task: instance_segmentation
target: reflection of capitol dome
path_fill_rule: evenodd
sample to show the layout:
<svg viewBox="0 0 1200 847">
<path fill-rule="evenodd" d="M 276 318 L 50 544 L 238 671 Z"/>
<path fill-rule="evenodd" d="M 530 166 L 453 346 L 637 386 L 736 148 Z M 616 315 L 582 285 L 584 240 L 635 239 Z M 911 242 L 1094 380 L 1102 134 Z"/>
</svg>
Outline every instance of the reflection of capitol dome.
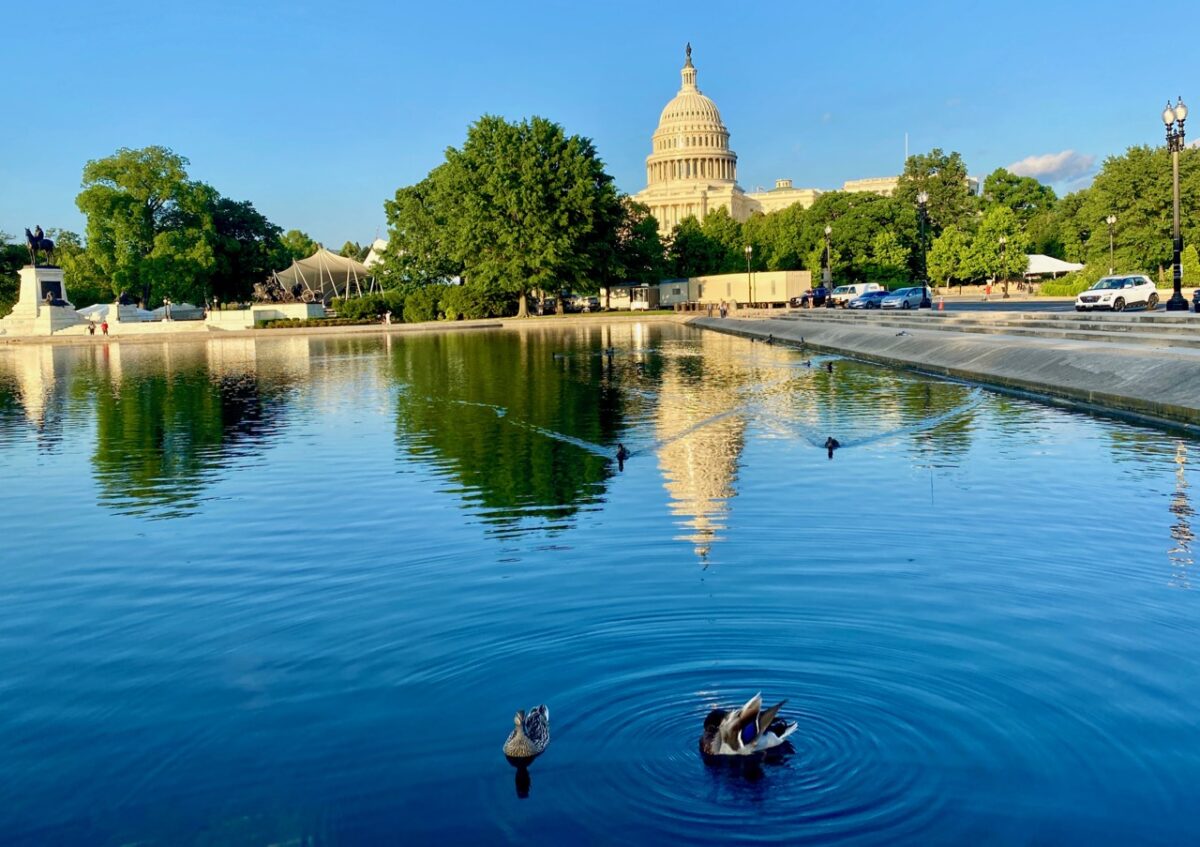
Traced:
<svg viewBox="0 0 1200 847">
<path fill-rule="evenodd" d="M 701 392 L 697 380 L 677 364 L 663 370 L 656 424 L 658 440 L 665 443 L 657 449 L 658 462 L 670 500 L 669 507 L 683 533 L 676 538 L 692 542 L 697 557 L 706 561 L 713 542 L 719 541 L 726 524 L 730 499 L 736 495 L 735 483 L 746 425 L 744 417 L 737 413 L 742 401 L 735 383 L 707 375 Z M 698 341 L 706 367 L 716 367 L 728 353 L 727 337 L 704 333 Z"/>
</svg>

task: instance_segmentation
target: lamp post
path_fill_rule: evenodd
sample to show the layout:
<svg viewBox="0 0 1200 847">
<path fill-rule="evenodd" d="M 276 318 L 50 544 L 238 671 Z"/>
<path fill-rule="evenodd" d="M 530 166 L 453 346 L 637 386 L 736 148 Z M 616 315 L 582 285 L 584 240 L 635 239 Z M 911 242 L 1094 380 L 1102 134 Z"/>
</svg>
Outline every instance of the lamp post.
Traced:
<svg viewBox="0 0 1200 847">
<path fill-rule="evenodd" d="M 1162 114 L 1162 118 L 1166 128 L 1167 147 L 1172 157 L 1173 183 L 1173 263 L 1174 293 L 1166 304 L 1167 311 L 1187 311 L 1188 305 L 1182 294 L 1182 276 L 1181 255 L 1183 247 L 1180 222 L 1179 155 L 1185 144 L 1185 136 L 1184 125 L 1188 112 L 1187 108 L 1180 97 L 1174 107 L 1168 102 Z"/>
<path fill-rule="evenodd" d="M 753 288 L 753 281 L 751 271 L 751 260 L 753 249 L 751 245 L 747 244 L 744 248 L 744 253 L 746 258 L 747 268 L 748 290 L 751 308 L 754 303 Z"/>
<path fill-rule="evenodd" d="M 1007 262 L 1007 236 L 1001 235 L 998 240 L 1002 250 L 1002 269 L 1004 273 L 1004 286 L 1003 299 L 1009 298 L 1008 285 Z"/>
<path fill-rule="evenodd" d="M 828 223 L 824 228 L 825 242 L 825 250 L 823 256 L 822 279 L 822 284 L 826 290 L 826 294 L 825 305 L 828 307 L 832 305 L 832 300 L 831 296 L 832 290 L 831 249 L 831 239 L 832 227 Z"/>
<path fill-rule="evenodd" d="M 927 283 L 928 278 L 925 233 L 927 210 L 927 205 L 929 198 L 929 194 L 923 190 L 918 193 L 916 197 L 918 205 L 919 215 L 921 258 L 921 271 L 922 277 L 921 282 Z"/>
<path fill-rule="evenodd" d="M 1114 256 L 1114 226 L 1117 220 L 1116 215 L 1110 214 L 1105 219 L 1108 226 L 1110 241 L 1110 275 L 1115 273 Z"/>
</svg>

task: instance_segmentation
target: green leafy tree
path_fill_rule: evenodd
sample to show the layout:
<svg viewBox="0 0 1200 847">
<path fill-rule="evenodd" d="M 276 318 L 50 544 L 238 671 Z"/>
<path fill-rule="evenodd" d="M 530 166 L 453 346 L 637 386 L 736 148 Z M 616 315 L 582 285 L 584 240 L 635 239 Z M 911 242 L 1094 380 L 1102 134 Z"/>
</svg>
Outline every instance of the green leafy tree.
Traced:
<svg viewBox="0 0 1200 847">
<path fill-rule="evenodd" d="M 339 252 L 341 256 L 361 262 L 365 259 L 370 249 L 369 245 L 365 246 L 353 241 L 347 240 L 344 244 Z"/>
<path fill-rule="evenodd" d="M 1181 260 L 1183 280 L 1183 284 L 1189 286 L 1200 286 L 1200 255 L 1195 244 L 1190 244 L 1185 247 L 1181 255 Z M 1171 285 L 1173 288 L 1173 276 L 1171 276 Z"/>
<path fill-rule="evenodd" d="M 964 281 L 970 278 L 971 259 L 970 254 L 970 241 L 967 235 L 953 225 L 946 228 L 932 243 L 928 256 L 929 273 L 931 280 L 940 286 L 949 286 L 957 283 L 961 286 Z"/>
<path fill-rule="evenodd" d="M 1013 211 L 1006 206 L 996 205 L 985 213 L 971 241 L 968 268 L 975 276 L 1004 281 L 1007 296 L 1009 279 L 1014 277 L 1021 278 L 1028 266 L 1025 236 Z"/>
<path fill-rule="evenodd" d="M 713 264 L 706 273 L 732 273 L 745 270 L 745 257 L 744 250 L 746 243 L 741 224 L 732 218 L 727 208 L 720 207 L 707 213 L 701 225 L 701 230 L 714 246 Z"/>
<path fill-rule="evenodd" d="M 726 257 L 727 248 L 705 232 L 697 219 L 693 216 L 687 216 L 675 225 L 667 247 L 668 267 L 672 276 L 681 278 L 705 275 L 719 272 Z"/>
<path fill-rule="evenodd" d="M 1083 205 L 1088 195 L 1086 190 L 1067 195 L 1058 201 L 1052 213 L 1053 228 L 1062 246 L 1062 253 L 1060 257 L 1073 262 L 1086 262 L 1088 250 L 1087 246 L 1090 240 L 1093 229 L 1104 225 L 1097 221 L 1092 221 L 1086 218 L 1082 210 Z"/>
<path fill-rule="evenodd" d="M 64 273 L 64 281 L 70 301 L 79 307 L 112 301 L 113 293 L 110 283 L 101 273 L 85 248 L 80 235 L 72 231 L 48 227 L 47 234 L 55 243 L 54 262 L 62 268 Z"/>
<path fill-rule="evenodd" d="M 906 281 L 908 277 L 909 250 L 904 247 L 893 230 L 884 229 L 877 232 L 871 241 L 870 260 L 866 266 L 866 271 L 871 280 L 892 288 Z"/>
<path fill-rule="evenodd" d="M 1073 226 L 1080 234 L 1082 250 L 1078 260 L 1088 263 L 1098 262 L 1107 268 L 1109 243 L 1105 217 L 1114 213 L 1118 218 L 1114 233 L 1116 266 L 1123 271 L 1149 273 L 1153 278 L 1159 270 L 1169 270 L 1173 257 L 1171 238 L 1172 216 L 1172 176 L 1170 156 L 1164 147 L 1153 148 L 1142 146 L 1129 148 L 1124 155 L 1109 157 L 1079 202 Z M 1180 185 L 1184 244 L 1195 243 L 1200 236 L 1200 218 L 1187 212 L 1200 206 L 1200 150 L 1189 148 L 1180 153 Z"/>
<path fill-rule="evenodd" d="M 212 189 L 188 179 L 186 159 L 163 147 L 154 146 L 136 150 L 123 148 L 111 157 L 87 162 L 83 174 L 83 189 L 75 201 L 87 218 L 87 253 L 100 274 L 109 280 L 114 293 L 125 291 L 139 293 L 144 301 L 168 295 L 178 299 L 193 296 L 215 263 L 210 242 L 213 228 L 211 212 Z"/>
<path fill-rule="evenodd" d="M 908 208 L 916 208 L 918 192 L 928 192 L 927 214 L 935 236 L 948 226 L 954 225 L 963 230 L 970 227 L 977 204 L 967 184 L 967 168 L 958 152 L 946 153 L 938 147 L 928 153 L 909 156 L 893 195 L 894 199 Z"/>
<path fill-rule="evenodd" d="M 377 278 L 385 289 L 407 291 L 417 287 L 463 275 L 465 265 L 451 249 L 451 241 L 462 222 L 447 216 L 455 214 L 457 199 L 451 196 L 452 166 L 447 162 L 435 168 L 421 183 L 398 189 L 394 198 L 385 203 L 385 211 L 390 227 L 389 243 L 375 269 Z"/>
<path fill-rule="evenodd" d="M 314 254 L 319 246 L 314 240 L 305 233 L 297 229 L 287 230 L 281 238 L 281 243 L 291 260 L 301 260 Z"/>
<path fill-rule="evenodd" d="M 6 236 L 5 240 L 0 243 L 0 317 L 6 315 L 16 303 L 19 295 L 19 269 L 29 263 L 29 253 L 24 243 L 18 243 L 10 236 Z"/>
<path fill-rule="evenodd" d="M 254 284 L 263 281 L 272 271 L 286 268 L 291 263 L 291 254 L 281 241 L 281 229 L 256 210 L 250 202 L 233 200 L 218 196 L 213 199 L 211 212 L 213 225 L 211 240 L 214 264 L 206 292 L 222 302 L 242 300 L 249 297 Z"/>
<path fill-rule="evenodd" d="M 1025 230 L 1030 252 L 1050 256 L 1061 259 L 1066 259 L 1066 247 L 1061 233 L 1060 220 L 1057 211 L 1053 209 L 1039 213 L 1028 220 L 1025 225 Z"/>
<path fill-rule="evenodd" d="M 1013 211 L 1018 221 L 1024 226 L 1035 216 L 1049 211 L 1054 207 L 1057 197 L 1052 188 L 1031 177 L 1016 175 L 1004 168 L 998 168 L 984 180 L 982 198 L 985 209 L 997 205 L 1005 206 Z"/>
<path fill-rule="evenodd" d="M 519 315 L 526 315 L 526 294 L 531 291 L 594 290 L 605 273 L 622 214 L 620 199 L 589 138 L 567 135 L 561 126 L 538 116 L 515 124 L 491 115 L 474 122 L 461 149 L 450 148 L 432 183 L 415 197 L 398 192 L 395 202 L 388 205 L 391 275 L 404 279 L 404 256 L 417 250 L 430 251 L 423 264 L 457 269 L 466 284 L 490 293 L 517 297 Z"/>
<path fill-rule="evenodd" d="M 804 241 L 806 211 L 799 203 L 768 214 L 755 214 L 743 224 L 743 234 L 746 242 L 754 247 L 753 266 L 754 270 L 798 270 L 805 267 L 805 255 L 812 246 Z"/>
<path fill-rule="evenodd" d="M 612 252 L 614 267 L 609 268 L 605 281 L 634 280 L 652 285 L 661 279 L 665 270 L 664 246 L 658 232 L 658 224 L 646 205 L 637 202 L 626 196 L 621 198 L 622 215 L 615 234 L 615 240 Z"/>
<path fill-rule="evenodd" d="M 877 270 L 873 247 L 877 234 L 889 230 L 896 239 L 888 245 L 899 245 L 908 257 L 904 264 L 911 272 L 919 263 L 919 255 L 915 255 L 917 240 L 917 211 L 892 198 L 865 193 L 828 192 L 820 196 L 804 216 L 801 228 L 800 243 L 806 247 L 807 265 L 817 275 L 825 242 L 824 228 L 828 224 L 832 230 L 830 241 L 833 260 L 831 265 L 835 284 L 869 281 L 868 277 Z"/>
</svg>

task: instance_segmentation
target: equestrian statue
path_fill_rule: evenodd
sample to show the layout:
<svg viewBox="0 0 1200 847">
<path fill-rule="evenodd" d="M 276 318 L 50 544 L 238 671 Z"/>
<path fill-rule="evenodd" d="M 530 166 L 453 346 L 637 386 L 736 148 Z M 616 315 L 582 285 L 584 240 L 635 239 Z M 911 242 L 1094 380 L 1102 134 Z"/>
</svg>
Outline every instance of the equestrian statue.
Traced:
<svg viewBox="0 0 1200 847">
<path fill-rule="evenodd" d="M 51 239 L 45 237 L 42 228 L 38 224 L 32 232 L 26 227 L 25 233 L 33 267 L 38 267 L 38 252 L 41 251 L 45 256 L 48 264 L 51 259 L 55 245 Z"/>
</svg>

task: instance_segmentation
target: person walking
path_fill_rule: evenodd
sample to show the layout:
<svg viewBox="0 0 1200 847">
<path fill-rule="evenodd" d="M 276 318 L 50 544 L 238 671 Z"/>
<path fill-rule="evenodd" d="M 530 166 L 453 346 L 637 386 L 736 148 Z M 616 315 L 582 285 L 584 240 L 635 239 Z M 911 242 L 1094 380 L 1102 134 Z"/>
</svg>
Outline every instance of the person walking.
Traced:
<svg viewBox="0 0 1200 847">
<path fill-rule="evenodd" d="M 90 336 L 94 336 L 96 328 L 95 321 L 89 321 L 88 327 L 88 331 Z"/>
<path fill-rule="evenodd" d="M 109 325 L 106 317 L 102 322 L 101 327 L 103 337 L 109 335 Z"/>
</svg>

